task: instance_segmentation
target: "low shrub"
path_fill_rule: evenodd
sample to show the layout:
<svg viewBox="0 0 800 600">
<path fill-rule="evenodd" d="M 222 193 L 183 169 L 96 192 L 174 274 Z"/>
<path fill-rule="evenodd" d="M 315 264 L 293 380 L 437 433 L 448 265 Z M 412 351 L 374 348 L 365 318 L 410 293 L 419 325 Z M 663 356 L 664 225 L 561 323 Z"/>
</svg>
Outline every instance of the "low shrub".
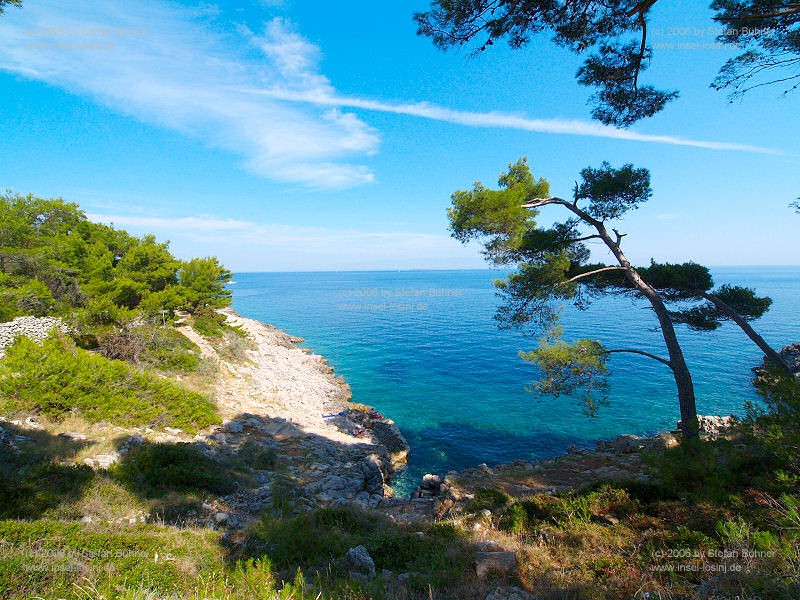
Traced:
<svg viewBox="0 0 800 600">
<path fill-rule="evenodd" d="M 478 512 L 485 509 L 495 511 L 509 506 L 513 503 L 513 499 L 505 492 L 499 489 L 485 488 L 477 491 L 473 500 L 469 502 L 465 509 L 468 512 Z"/>
<path fill-rule="evenodd" d="M 236 484 L 229 471 L 203 454 L 201 450 L 191 444 L 159 444 L 145 444 L 131 449 L 120 462 L 114 464 L 110 469 L 111 474 L 120 481 L 133 487 L 138 491 L 148 496 L 161 496 L 170 491 L 205 491 L 221 495 L 229 493 L 236 489 Z"/>
<path fill-rule="evenodd" d="M 171 426 L 193 432 L 220 421 L 213 404 L 205 397 L 117 360 L 110 360 L 76 347 L 72 341 L 64 337 L 50 337 L 40 345 L 23 337 L 8 349 L 6 357 L 0 364 L 0 412 L 11 413 L 23 411 L 41 414 L 53 420 L 61 419 L 74 411 L 90 422 L 108 421 L 121 425 Z"/>
</svg>

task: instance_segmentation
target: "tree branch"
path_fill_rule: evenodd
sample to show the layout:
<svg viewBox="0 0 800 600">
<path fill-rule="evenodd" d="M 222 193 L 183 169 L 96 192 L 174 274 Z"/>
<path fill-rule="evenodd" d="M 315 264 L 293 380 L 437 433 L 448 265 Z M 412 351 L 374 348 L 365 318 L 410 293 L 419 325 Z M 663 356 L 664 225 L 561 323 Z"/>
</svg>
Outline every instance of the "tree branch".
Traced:
<svg viewBox="0 0 800 600">
<path fill-rule="evenodd" d="M 660 362 L 667 366 L 667 367 L 672 368 L 671 363 L 667 360 L 663 358 L 653 354 L 644 351 L 632 349 L 615 349 L 613 350 L 603 350 L 604 354 L 621 353 L 631 353 L 640 355 L 645 356 Z"/>
<path fill-rule="evenodd" d="M 603 272 L 612 271 L 625 271 L 626 269 L 620 266 L 615 267 L 607 267 L 584 273 L 571 278 L 567 281 L 561 282 L 557 285 L 564 285 L 581 279 L 587 277 Z"/>
<path fill-rule="evenodd" d="M 727 316 L 739 326 L 743 331 L 762 351 L 768 358 L 785 372 L 790 373 L 789 367 L 777 351 L 770 346 L 749 324 L 745 318 L 720 298 L 714 295 L 696 288 L 693 292 L 712 304 L 721 312 Z"/>
</svg>

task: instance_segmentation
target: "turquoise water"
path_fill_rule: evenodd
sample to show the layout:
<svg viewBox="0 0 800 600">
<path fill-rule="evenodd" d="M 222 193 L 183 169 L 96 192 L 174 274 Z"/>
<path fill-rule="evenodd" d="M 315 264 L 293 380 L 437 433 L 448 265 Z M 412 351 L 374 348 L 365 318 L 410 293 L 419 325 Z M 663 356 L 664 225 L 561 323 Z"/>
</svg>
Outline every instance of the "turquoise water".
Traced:
<svg viewBox="0 0 800 600">
<path fill-rule="evenodd" d="M 594 418 L 586 417 L 579 406 L 568 399 L 539 398 L 525 390 L 535 376 L 534 369 L 519 358 L 518 351 L 532 349 L 537 342 L 516 331 L 499 331 L 493 319 L 498 302 L 492 282 L 501 271 L 444 271 L 285 273 L 242 273 L 235 276 L 233 307 L 242 315 L 264 321 L 306 339 L 305 346 L 326 357 L 351 386 L 355 401 L 371 405 L 396 421 L 413 447 L 409 466 L 394 485 L 405 491 L 426 472 L 440 473 L 477 465 L 554 456 L 573 444 L 586 444 L 623 433 L 646 434 L 673 428 L 679 415 L 674 383 L 669 369 L 653 360 L 632 355 L 614 355 L 610 361 L 610 403 Z M 695 382 L 699 414 L 741 414 L 745 400 L 755 400 L 750 369 L 760 361 L 760 352 L 738 328 L 728 323 L 714 333 L 678 332 Z M 607 348 L 637 348 L 664 355 L 663 342 L 652 314 L 643 303 L 617 298 L 596 300 L 587 311 L 565 310 L 562 320 L 567 338 L 590 337 L 602 340 Z M 800 340 L 800 267 L 714 268 L 715 282 L 750 286 L 774 299 L 772 310 L 754 326 L 775 348 Z"/>
</svg>

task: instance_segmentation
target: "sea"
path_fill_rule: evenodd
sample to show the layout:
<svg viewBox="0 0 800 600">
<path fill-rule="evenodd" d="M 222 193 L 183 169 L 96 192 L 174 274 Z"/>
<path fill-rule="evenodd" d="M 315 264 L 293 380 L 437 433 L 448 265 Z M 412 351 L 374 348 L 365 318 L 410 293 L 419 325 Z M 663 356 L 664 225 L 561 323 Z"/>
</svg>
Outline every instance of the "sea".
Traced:
<svg viewBox="0 0 800 600">
<path fill-rule="evenodd" d="M 395 421 L 412 446 L 408 466 L 392 483 L 399 494 L 410 492 L 424 473 L 438 473 L 523 459 L 541 459 L 563 454 L 570 445 L 592 447 L 596 441 L 626 433 L 645 435 L 675 429 L 679 414 L 675 385 L 669 368 L 654 360 L 631 354 L 613 354 L 609 361 L 609 403 L 589 418 L 575 399 L 542 397 L 530 389 L 539 372 L 518 355 L 537 347 L 538 339 L 523 331 L 498 329 L 494 316 L 500 302 L 493 281 L 507 274 L 498 270 L 400 271 L 275 273 L 236 273 L 233 289 L 233 308 L 242 315 L 271 324 L 306 340 L 302 345 L 325 357 L 351 387 L 354 401 L 369 405 Z M 733 324 L 727 323 L 714 332 L 697 333 L 679 325 L 678 334 L 694 381 L 699 415 L 743 414 L 746 402 L 760 402 L 752 384 L 752 368 L 761 362 L 760 350 Z M 607 348 L 634 348 L 666 356 L 656 319 L 645 302 L 616 297 L 596 298 L 586 311 L 565 305 L 561 318 L 565 339 L 591 338 L 601 340 Z M 745 285 L 774 300 L 769 313 L 751 324 L 776 349 L 800 340 L 800 267 L 721 267 L 712 269 L 715 284 Z"/>
</svg>

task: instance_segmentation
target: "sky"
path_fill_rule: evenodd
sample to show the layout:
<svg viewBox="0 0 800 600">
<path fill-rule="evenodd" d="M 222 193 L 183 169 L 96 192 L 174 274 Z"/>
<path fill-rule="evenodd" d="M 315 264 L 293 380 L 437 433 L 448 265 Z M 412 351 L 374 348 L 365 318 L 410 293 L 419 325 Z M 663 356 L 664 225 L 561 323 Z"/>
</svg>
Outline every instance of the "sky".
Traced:
<svg viewBox="0 0 800 600">
<path fill-rule="evenodd" d="M 493 187 L 508 164 L 526 155 L 535 175 L 549 180 L 552 194 L 568 197 L 581 169 L 607 161 L 618 166 L 628 162 L 651 169 L 654 196 L 617 227 L 626 233 L 623 249 L 634 263 L 694 261 L 710 265 L 796 265 L 800 217 L 787 206 L 800 195 L 800 93 L 781 97 L 782 88 L 763 87 L 734 102 L 708 87 L 720 66 L 737 51 L 713 44 L 717 26 L 704 2 L 658 2 L 649 27 L 656 52 L 643 82 L 680 90 L 680 98 L 658 115 L 623 131 L 590 120 L 589 91 L 573 79 L 581 60 L 542 35 L 520 51 L 498 44 L 475 57 L 467 50 L 441 51 L 417 34 L 412 14 L 430 7 L 426 1 L 388 3 L 257 0 L 221 4 L 163 0 L 26 0 L 21 9 L 9 8 L 0 18 L 0 183 L 2 189 L 77 202 L 93 220 L 110 223 L 136 234 L 155 233 L 180 257 L 216 255 L 233 271 L 290 271 L 484 268 L 478 244 L 463 246 L 448 235 L 446 210 L 452 193 L 480 182 Z M 553 206 L 538 216 L 543 224 L 566 217 Z M 592 246 L 596 260 L 607 260 L 602 247 Z"/>
</svg>

